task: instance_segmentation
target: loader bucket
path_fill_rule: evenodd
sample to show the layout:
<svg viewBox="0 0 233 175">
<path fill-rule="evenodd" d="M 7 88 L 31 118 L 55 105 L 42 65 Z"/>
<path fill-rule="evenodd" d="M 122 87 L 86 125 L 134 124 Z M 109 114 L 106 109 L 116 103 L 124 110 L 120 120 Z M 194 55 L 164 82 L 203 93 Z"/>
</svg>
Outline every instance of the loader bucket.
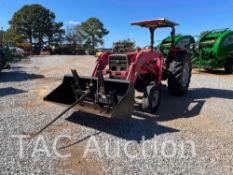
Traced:
<svg viewBox="0 0 233 175">
<path fill-rule="evenodd" d="M 134 86 L 130 82 L 126 80 L 110 79 L 104 79 L 104 87 L 106 95 L 104 100 L 100 94 L 99 78 L 95 77 L 86 77 L 80 76 L 78 79 L 78 84 L 73 75 L 66 75 L 61 85 L 59 86 L 44 98 L 45 101 L 47 101 L 67 106 L 72 105 L 75 101 L 79 99 L 81 95 L 85 93 L 89 89 L 91 89 L 91 93 L 84 98 L 76 107 L 79 110 L 84 112 L 91 113 L 105 117 L 122 119 L 131 117 L 134 109 Z"/>
</svg>

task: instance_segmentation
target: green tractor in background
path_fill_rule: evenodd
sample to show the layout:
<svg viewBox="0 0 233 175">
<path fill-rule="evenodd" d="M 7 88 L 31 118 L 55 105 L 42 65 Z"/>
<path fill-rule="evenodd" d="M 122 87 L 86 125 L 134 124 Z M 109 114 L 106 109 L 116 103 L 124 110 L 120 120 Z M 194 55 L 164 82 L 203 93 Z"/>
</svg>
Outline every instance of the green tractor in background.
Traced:
<svg viewBox="0 0 233 175">
<path fill-rule="evenodd" d="M 198 41 L 192 47 L 192 62 L 196 67 L 203 68 L 209 70 L 220 68 L 225 68 L 225 72 L 228 74 L 232 74 L 233 72 L 233 31 L 228 29 L 225 29 L 221 30 L 216 30 L 204 32 L 201 35 Z"/>
<path fill-rule="evenodd" d="M 191 45 L 195 43 L 195 38 L 190 35 L 185 35 L 178 34 L 175 38 L 174 45 L 178 47 L 183 47 L 189 50 Z M 172 39 L 172 37 L 170 36 L 168 37 L 163 40 L 162 41 L 159 45 L 159 49 L 163 52 L 164 57 L 167 58 L 168 56 L 169 51 L 171 47 Z"/>
</svg>

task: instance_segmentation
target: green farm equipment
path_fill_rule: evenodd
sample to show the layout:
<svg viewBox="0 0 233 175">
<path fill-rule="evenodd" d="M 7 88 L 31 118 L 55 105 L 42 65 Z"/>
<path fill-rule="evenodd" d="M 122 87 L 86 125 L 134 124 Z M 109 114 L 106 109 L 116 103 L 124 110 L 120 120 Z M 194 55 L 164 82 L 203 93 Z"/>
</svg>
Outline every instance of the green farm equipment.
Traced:
<svg viewBox="0 0 233 175">
<path fill-rule="evenodd" d="M 225 29 L 221 30 L 216 30 L 204 32 L 201 35 L 198 42 L 195 43 L 192 47 L 193 52 L 192 61 L 194 66 L 201 68 L 207 69 L 212 69 L 225 68 L 225 72 L 228 74 L 232 74 L 233 70 L 233 31 L 228 29 Z"/>
<path fill-rule="evenodd" d="M 195 39 L 190 35 L 183 35 L 179 34 L 177 35 L 176 35 L 174 43 L 175 46 L 184 47 L 182 48 L 190 49 L 190 47 L 194 42 L 195 44 Z M 171 47 L 171 43 L 173 43 L 172 38 L 173 37 L 169 36 L 163 40 L 162 41 L 159 45 L 160 50 L 162 51 L 165 57 L 168 57 L 168 54 Z"/>
</svg>

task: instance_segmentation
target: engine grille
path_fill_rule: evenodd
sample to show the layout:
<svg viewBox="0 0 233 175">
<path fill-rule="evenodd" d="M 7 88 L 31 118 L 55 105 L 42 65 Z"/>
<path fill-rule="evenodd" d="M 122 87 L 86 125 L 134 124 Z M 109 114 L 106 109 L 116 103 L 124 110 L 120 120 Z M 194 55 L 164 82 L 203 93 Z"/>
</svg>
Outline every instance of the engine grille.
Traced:
<svg viewBox="0 0 233 175">
<path fill-rule="evenodd" d="M 129 61 L 127 55 L 121 54 L 113 54 L 115 55 L 110 55 L 109 58 L 109 70 L 112 71 L 124 71 L 128 69 Z"/>
</svg>

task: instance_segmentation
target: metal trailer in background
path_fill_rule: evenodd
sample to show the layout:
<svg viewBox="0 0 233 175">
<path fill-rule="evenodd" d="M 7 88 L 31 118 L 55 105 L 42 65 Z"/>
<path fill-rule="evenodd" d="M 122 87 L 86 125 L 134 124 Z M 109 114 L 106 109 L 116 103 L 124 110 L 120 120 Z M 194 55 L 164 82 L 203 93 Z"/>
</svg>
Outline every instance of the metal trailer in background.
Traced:
<svg viewBox="0 0 233 175">
<path fill-rule="evenodd" d="M 198 41 L 193 45 L 192 52 L 193 50 L 192 57 L 192 61 L 194 65 L 201 68 L 210 69 L 225 68 L 225 72 L 228 74 L 232 74 L 233 72 L 233 31 L 228 29 L 224 29 L 220 30 L 216 30 L 204 32 L 201 35 Z"/>
</svg>

